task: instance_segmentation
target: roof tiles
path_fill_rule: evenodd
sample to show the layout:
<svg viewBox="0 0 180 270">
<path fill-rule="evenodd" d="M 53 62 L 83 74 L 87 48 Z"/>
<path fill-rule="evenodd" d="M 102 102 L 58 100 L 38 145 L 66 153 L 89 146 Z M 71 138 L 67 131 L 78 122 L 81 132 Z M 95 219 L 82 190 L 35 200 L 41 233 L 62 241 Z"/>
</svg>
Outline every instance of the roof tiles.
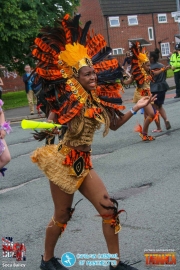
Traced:
<svg viewBox="0 0 180 270">
<path fill-rule="evenodd" d="M 163 13 L 177 11 L 176 0 L 99 0 L 102 11 L 104 16 L 108 16 L 129 15 L 144 14 L 155 13 Z"/>
</svg>

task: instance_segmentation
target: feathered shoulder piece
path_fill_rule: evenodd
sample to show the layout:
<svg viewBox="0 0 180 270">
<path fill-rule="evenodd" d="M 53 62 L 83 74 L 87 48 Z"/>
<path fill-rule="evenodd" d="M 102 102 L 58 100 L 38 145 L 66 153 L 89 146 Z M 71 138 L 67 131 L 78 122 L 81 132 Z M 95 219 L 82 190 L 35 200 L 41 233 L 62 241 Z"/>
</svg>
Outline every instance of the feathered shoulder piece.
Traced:
<svg viewBox="0 0 180 270">
<path fill-rule="evenodd" d="M 118 81 L 122 76 L 122 70 L 119 65 L 117 60 L 109 56 L 112 50 L 108 47 L 104 38 L 101 34 L 91 35 L 89 28 L 91 23 L 89 20 L 82 29 L 79 24 L 80 15 L 76 15 L 73 19 L 67 13 L 63 19 L 58 21 L 58 27 L 53 28 L 49 27 L 43 28 L 40 35 L 36 38 L 31 52 L 33 57 L 39 61 L 34 71 L 43 79 L 42 88 L 46 94 L 46 98 L 51 107 L 51 111 L 55 112 L 58 116 L 59 123 L 64 124 L 73 118 L 82 108 L 90 96 L 77 80 L 79 69 L 85 66 L 94 67 L 97 74 L 98 84 L 96 91 L 92 95 L 96 101 L 105 106 L 119 110 L 125 109 L 121 106 L 122 102 L 120 92 L 122 86 Z"/>
<path fill-rule="evenodd" d="M 147 73 L 142 66 L 147 62 L 149 62 L 149 59 L 145 50 L 145 48 L 141 49 L 140 45 L 137 41 L 136 43 L 133 43 L 131 48 L 132 58 L 131 66 L 132 74 L 139 85 L 141 85 L 145 83 L 146 82 L 150 82 L 152 79 L 152 74 L 151 72 Z"/>
</svg>

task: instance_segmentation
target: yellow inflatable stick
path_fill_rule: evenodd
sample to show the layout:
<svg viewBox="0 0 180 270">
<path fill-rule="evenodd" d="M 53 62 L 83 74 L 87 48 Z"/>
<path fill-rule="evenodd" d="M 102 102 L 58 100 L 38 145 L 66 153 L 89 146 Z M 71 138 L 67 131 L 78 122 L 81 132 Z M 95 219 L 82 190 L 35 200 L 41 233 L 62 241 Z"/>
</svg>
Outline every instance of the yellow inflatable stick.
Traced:
<svg viewBox="0 0 180 270">
<path fill-rule="evenodd" d="M 63 126 L 59 124 L 57 124 L 46 122 L 42 122 L 27 120 L 26 121 L 25 119 L 21 121 L 21 125 L 22 129 L 51 129 L 56 127 L 60 128 Z"/>
</svg>

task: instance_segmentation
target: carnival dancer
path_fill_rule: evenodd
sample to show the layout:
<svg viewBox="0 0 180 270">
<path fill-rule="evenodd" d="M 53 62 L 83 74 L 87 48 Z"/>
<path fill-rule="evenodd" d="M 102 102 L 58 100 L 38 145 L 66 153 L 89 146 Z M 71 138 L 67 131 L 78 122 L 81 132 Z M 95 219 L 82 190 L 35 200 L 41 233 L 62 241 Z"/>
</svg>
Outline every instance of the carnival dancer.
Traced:
<svg viewBox="0 0 180 270">
<path fill-rule="evenodd" d="M 5 140 L 5 136 L 11 132 L 11 128 L 9 122 L 6 122 L 5 120 L 4 113 L 2 107 L 4 103 L 0 98 L 0 175 L 4 176 L 5 174 L 5 172 L 7 169 L 3 167 L 10 162 L 11 158 L 10 153 Z"/>
<path fill-rule="evenodd" d="M 102 226 L 109 253 L 120 255 L 119 247 L 118 234 L 120 230 L 120 225 L 118 216 L 121 210 L 118 210 L 118 203 L 114 199 L 110 198 L 104 184 L 93 168 L 91 160 L 91 146 L 95 131 L 100 128 L 101 124 L 105 125 L 103 136 L 107 135 L 109 129 L 116 130 L 126 122 L 141 108 L 146 106 L 156 98 L 151 96 L 144 97 L 137 102 L 130 111 L 124 114 L 120 111 L 124 109 L 120 95 L 121 85 L 115 82 L 117 79 L 122 77 L 121 70 L 117 60 L 108 56 L 112 49 L 107 47 L 103 35 L 98 35 L 90 36 L 89 28 L 91 21 L 87 22 L 83 30 L 79 25 L 79 19 L 80 15 L 76 15 L 72 20 L 67 14 L 60 22 L 59 27 L 53 28 L 48 27 L 42 30 L 41 35 L 35 39 L 35 45 L 32 49 L 32 54 L 39 62 L 36 68 L 36 73 L 43 78 L 42 89 L 45 93 L 51 112 L 49 119 L 52 118 L 52 112 L 59 123 L 68 127 L 62 140 L 58 145 L 52 144 L 41 147 L 35 150 L 31 158 L 45 174 L 50 181 L 50 186 L 55 210 L 52 218 L 46 229 L 45 247 L 45 251 L 41 261 L 40 269 L 45 270 L 67 269 L 58 262 L 57 258 L 54 257 L 54 251 L 58 238 L 65 230 L 74 210 L 72 206 L 74 192 L 78 190 L 92 203 L 102 218 Z M 110 265 L 110 269 L 123 270 L 133 270 L 137 269 L 122 262 L 119 258 L 116 267 Z M 39 139 L 43 138 L 43 132 L 40 132 Z M 44 136 L 47 140 L 47 132 L 44 132 Z M 38 139 L 38 133 L 34 136 Z"/>
<path fill-rule="evenodd" d="M 122 65 L 122 67 L 125 71 L 128 76 L 131 77 L 130 70 L 131 72 L 131 58 L 130 51 L 127 51 L 126 54 L 126 56 Z M 125 68 L 126 62 L 127 64 L 126 70 Z"/>
<path fill-rule="evenodd" d="M 158 111 L 163 119 L 167 130 L 169 130 L 171 127 L 169 120 L 168 120 L 166 112 L 164 108 L 163 107 L 166 92 L 169 88 L 169 86 L 166 81 L 166 74 L 167 73 L 163 72 L 158 75 L 153 77 L 154 81 L 153 80 L 150 84 L 151 93 L 156 96 L 157 99 L 155 101 L 153 105 L 153 108 Z M 159 58 L 159 51 L 158 49 L 154 50 L 156 51 L 150 52 L 150 56 L 151 70 L 153 71 L 162 69 L 166 70 L 171 67 L 169 66 L 165 67 L 164 65 L 158 62 Z M 159 116 L 156 122 L 155 120 L 156 126 L 157 124 L 157 129 L 156 129 L 151 132 L 162 132 L 160 121 L 160 117 Z"/>
<path fill-rule="evenodd" d="M 153 76 L 161 73 L 165 71 L 167 69 L 163 68 L 157 71 L 152 71 L 150 68 L 150 64 L 149 59 L 145 51 L 146 50 L 141 48 L 138 42 L 137 43 L 132 45 L 131 49 L 132 55 L 132 61 L 131 63 L 132 67 L 131 69 L 132 77 L 125 82 L 131 83 L 134 79 L 135 80 L 137 84 L 137 88 L 136 88 L 134 93 L 133 102 L 136 103 L 143 97 L 141 96 L 151 96 L 150 86 L 150 82 L 153 81 Z M 135 131 L 138 132 L 143 141 L 151 141 L 155 140 L 155 137 L 151 136 L 148 135 L 148 130 L 150 123 L 154 120 L 158 119 L 158 113 L 155 114 L 152 105 L 149 103 L 144 109 L 144 122 L 143 127 L 139 124 L 135 127 Z"/>
</svg>

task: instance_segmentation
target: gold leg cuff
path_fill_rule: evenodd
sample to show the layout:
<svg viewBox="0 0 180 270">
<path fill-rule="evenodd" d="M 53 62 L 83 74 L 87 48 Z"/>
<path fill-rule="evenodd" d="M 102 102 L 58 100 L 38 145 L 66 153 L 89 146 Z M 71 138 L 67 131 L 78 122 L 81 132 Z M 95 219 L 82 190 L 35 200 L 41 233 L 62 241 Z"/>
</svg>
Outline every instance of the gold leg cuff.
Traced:
<svg viewBox="0 0 180 270">
<path fill-rule="evenodd" d="M 54 217 L 52 217 L 52 220 L 54 224 L 55 225 L 61 228 L 61 233 L 64 232 L 65 228 L 66 230 L 67 223 L 64 224 L 54 220 Z"/>
<path fill-rule="evenodd" d="M 119 217 L 114 218 L 116 219 L 110 219 L 106 220 L 108 219 L 103 219 L 103 223 L 106 224 L 110 224 L 112 228 L 116 229 L 115 230 L 115 234 L 119 233 L 121 229 L 120 220 L 119 222 Z"/>
</svg>

